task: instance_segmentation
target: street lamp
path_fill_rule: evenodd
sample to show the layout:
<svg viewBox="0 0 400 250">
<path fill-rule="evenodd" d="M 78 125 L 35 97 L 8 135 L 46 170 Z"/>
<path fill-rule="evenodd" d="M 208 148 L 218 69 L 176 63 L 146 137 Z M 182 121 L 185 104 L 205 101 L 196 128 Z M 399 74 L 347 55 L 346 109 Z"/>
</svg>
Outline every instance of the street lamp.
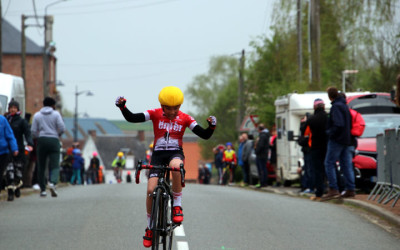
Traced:
<svg viewBox="0 0 400 250">
<path fill-rule="evenodd" d="M 346 70 L 342 71 L 342 92 L 345 93 L 346 91 L 346 85 L 345 81 L 347 73 L 348 74 L 357 74 L 358 72 L 358 70 Z"/>
<path fill-rule="evenodd" d="M 44 43 L 43 64 L 43 86 L 44 96 L 47 96 L 49 91 L 47 85 L 49 81 L 49 60 L 48 56 L 52 54 L 51 53 L 55 51 L 55 45 L 52 41 L 52 27 L 54 20 L 53 21 L 53 16 L 48 16 L 47 14 L 47 10 L 49 7 L 62 2 L 66 1 L 68 0 L 60 0 L 49 4 L 45 6 L 44 25 Z"/>
<path fill-rule="evenodd" d="M 91 96 L 95 95 L 89 90 L 86 90 L 78 92 L 78 88 L 76 85 L 75 94 L 75 105 L 74 122 L 74 142 L 77 142 L 78 140 L 78 133 L 77 135 L 78 129 L 78 96 L 82 94 L 86 93 L 86 96 Z"/>
</svg>

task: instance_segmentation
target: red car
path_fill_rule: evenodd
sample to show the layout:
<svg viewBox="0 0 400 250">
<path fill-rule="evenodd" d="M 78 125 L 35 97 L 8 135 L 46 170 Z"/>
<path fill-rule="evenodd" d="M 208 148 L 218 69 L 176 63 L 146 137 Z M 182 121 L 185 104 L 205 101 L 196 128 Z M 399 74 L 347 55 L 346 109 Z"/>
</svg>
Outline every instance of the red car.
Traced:
<svg viewBox="0 0 400 250">
<path fill-rule="evenodd" d="M 354 168 L 356 176 L 356 182 L 358 187 L 371 187 L 376 180 L 377 170 L 377 152 L 376 135 L 384 132 L 385 129 L 394 128 L 399 128 L 400 124 L 400 108 L 395 105 L 391 100 L 391 95 L 388 93 L 371 93 L 348 97 L 347 100 L 349 107 L 361 113 L 366 123 L 366 127 L 362 136 L 357 139 L 358 144 L 353 161 Z"/>
</svg>

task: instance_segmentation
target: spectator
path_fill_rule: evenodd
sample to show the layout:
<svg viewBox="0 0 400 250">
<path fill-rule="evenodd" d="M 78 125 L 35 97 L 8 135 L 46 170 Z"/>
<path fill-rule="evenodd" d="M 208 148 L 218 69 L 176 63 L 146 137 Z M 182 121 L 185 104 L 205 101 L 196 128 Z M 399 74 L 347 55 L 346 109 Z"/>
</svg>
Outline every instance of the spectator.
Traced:
<svg viewBox="0 0 400 250">
<path fill-rule="evenodd" d="M 94 184 L 98 183 L 98 172 L 100 164 L 100 162 L 97 156 L 98 156 L 97 152 L 93 152 L 92 154 L 92 158 L 90 160 L 89 166 L 87 172 L 87 184 Z"/>
<path fill-rule="evenodd" d="M 10 201 L 12 201 L 14 197 L 20 197 L 20 189 L 23 184 L 23 178 L 24 168 L 27 162 L 25 153 L 25 149 L 24 138 L 27 144 L 26 148 L 30 153 L 33 148 L 33 142 L 28 122 L 20 116 L 21 112 L 20 111 L 19 103 L 13 99 L 9 103 L 8 109 L 8 113 L 6 117 L 9 122 L 12 129 L 17 142 L 19 152 L 17 156 L 13 158 L 12 164 L 10 164 L 6 175 L 7 179 L 8 199 Z"/>
<path fill-rule="evenodd" d="M 243 161 L 242 166 L 243 176 L 244 186 L 246 186 L 250 185 L 250 158 L 252 151 L 253 147 L 253 143 L 252 136 L 250 141 L 248 134 L 247 136 L 247 133 L 243 133 L 242 135 L 243 139 L 243 147 L 241 155 L 242 163 Z"/>
<path fill-rule="evenodd" d="M 276 141 L 277 135 L 276 131 L 276 127 L 274 124 L 271 130 L 271 135 L 269 149 L 270 147 L 269 162 L 274 170 L 276 177 L 276 182 L 274 186 L 278 187 L 282 184 L 281 183 L 280 179 L 278 179 L 277 168 L 277 156 Z"/>
<path fill-rule="evenodd" d="M 322 197 L 322 201 L 338 198 L 340 196 L 335 169 L 337 160 L 339 160 L 341 169 L 345 179 L 345 190 L 341 197 L 346 198 L 355 197 L 355 179 L 352 164 L 352 155 L 355 147 L 351 145 L 352 141 L 350 132 L 351 128 L 351 116 L 345 98 L 339 94 L 337 88 L 333 87 L 328 87 L 327 92 L 328 96 L 331 101 L 331 105 L 327 128 L 328 141 L 327 152 L 325 160 L 325 167 L 329 185 L 329 190 L 327 194 Z"/>
<path fill-rule="evenodd" d="M 74 148 L 73 147 L 69 147 L 66 152 L 61 163 L 61 168 L 62 176 L 61 180 L 64 182 L 70 182 L 72 175 L 72 173 L 73 153 L 72 153 Z"/>
<path fill-rule="evenodd" d="M 234 183 L 235 175 L 235 171 L 237 163 L 237 160 L 236 153 L 231 142 L 227 142 L 226 144 L 226 148 L 223 154 L 224 174 L 223 172 L 223 176 L 226 171 L 230 172 L 229 173 L 229 183 L 232 184 Z"/>
<path fill-rule="evenodd" d="M 153 142 L 149 144 L 149 147 L 146 151 L 146 159 L 145 164 L 150 164 L 151 160 L 151 158 L 153 150 Z"/>
<path fill-rule="evenodd" d="M 49 186 L 52 197 L 57 197 L 56 186 L 58 182 L 60 168 L 59 164 L 60 158 L 60 144 L 59 137 L 65 132 L 65 126 L 61 116 L 58 111 L 55 110 L 56 101 L 50 97 L 46 97 L 43 101 L 44 107 L 34 115 L 31 130 L 33 136 L 38 138 L 37 143 L 38 173 L 38 180 L 41 191 L 40 196 L 43 197 L 47 196 L 46 190 L 45 173 L 47 160 L 48 159 L 51 176 L 49 176 Z"/>
<path fill-rule="evenodd" d="M 223 153 L 225 149 L 225 147 L 221 144 L 214 148 L 213 147 L 214 157 L 214 163 L 218 173 L 218 184 L 222 185 L 223 161 Z"/>
<path fill-rule="evenodd" d="M 0 115 L 0 193 L 3 188 L 2 184 L 3 174 L 6 167 L 9 163 L 10 161 L 9 156 L 10 158 L 10 148 L 12 153 L 14 157 L 18 155 L 18 146 L 13 132 L 10 125 L 7 120 L 4 116 Z"/>
<path fill-rule="evenodd" d="M 313 169 L 314 177 L 314 181 L 316 190 L 314 196 L 310 198 L 311 200 L 320 201 L 324 191 L 325 169 L 324 163 L 326 152 L 327 147 L 327 143 L 326 126 L 328 118 L 327 114 L 325 111 L 325 105 L 322 99 L 318 98 L 314 100 L 314 114 L 309 117 L 307 121 L 307 129 L 309 129 L 311 133 L 310 143 L 311 167 Z"/>
<path fill-rule="evenodd" d="M 306 114 L 301 121 L 300 126 L 300 136 L 298 140 L 298 144 L 301 146 L 301 150 L 303 153 L 304 164 L 303 168 L 301 172 L 301 191 L 304 193 L 313 193 L 314 187 L 313 179 L 314 180 L 312 169 L 311 166 L 311 158 L 309 142 L 309 138 L 310 134 L 306 133 L 306 128 L 307 120 L 309 116 L 309 113 L 306 113 Z"/>
<path fill-rule="evenodd" d="M 127 171 L 126 180 L 127 183 L 132 183 L 132 179 L 131 172 L 129 171 Z"/>
<path fill-rule="evenodd" d="M 243 148 L 245 143 L 243 134 L 245 134 L 246 133 L 242 133 L 239 137 L 239 144 L 237 154 L 237 159 L 238 165 L 241 169 L 243 174 L 243 180 L 241 184 L 241 186 L 243 186 L 245 182 L 244 181 L 245 177 L 246 178 L 248 177 L 244 175 L 248 173 L 246 173 L 243 168 L 243 163 L 242 154 Z"/>
<path fill-rule="evenodd" d="M 81 151 L 77 148 L 73 150 L 73 162 L 72 166 L 73 172 L 71 179 L 71 184 L 74 184 L 76 178 L 76 184 L 80 185 L 81 183 L 82 185 L 81 172 L 82 168 L 84 165 L 84 160 L 81 155 Z"/>
<path fill-rule="evenodd" d="M 268 157 L 269 143 L 269 139 L 270 135 L 269 130 L 265 128 L 264 124 L 259 124 L 258 127 L 259 136 L 255 146 L 256 162 L 260 183 L 257 187 L 266 187 L 268 183 L 268 178 L 267 163 Z"/>
<path fill-rule="evenodd" d="M 396 82 L 396 90 L 395 101 L 398 107 L 399 105 L 400 107 L 400 73 L 397 77 Z"/>
</svg>

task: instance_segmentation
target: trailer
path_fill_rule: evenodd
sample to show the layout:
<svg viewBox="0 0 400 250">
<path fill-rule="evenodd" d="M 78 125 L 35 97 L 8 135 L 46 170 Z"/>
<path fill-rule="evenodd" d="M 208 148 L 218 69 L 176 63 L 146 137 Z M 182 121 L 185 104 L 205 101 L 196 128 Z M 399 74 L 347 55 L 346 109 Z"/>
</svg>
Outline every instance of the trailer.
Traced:
<svg viewBox="0 0 400 250">
<path fill-rule="evenodd" d="M 277 143 L 277 174 L 285 186 L 290 186 L 295 181 L 299 180 L 300 176 L 298 172 L 298 167 L 302 168 L 304 164 L 303 155 L 301 150 L 301 146 L 298 145 L 297 140 L 300 135 L 300 124 L 301 120 L 307 113 L 314 114 L 313 103 L 316 98 L 322 99 L 325 103 L 325 109 L 328 114 L 332 103 L 331 102 L 326 92 L 306 92 L 302 94 L 296 93 L 291 93 L 283 96 L 279 96 L 274 102 L 276 113 Z M 347 97 L 355 95 L 366 94 L 370 92 L 352 92 L 346 94 Z"/>
</svg>

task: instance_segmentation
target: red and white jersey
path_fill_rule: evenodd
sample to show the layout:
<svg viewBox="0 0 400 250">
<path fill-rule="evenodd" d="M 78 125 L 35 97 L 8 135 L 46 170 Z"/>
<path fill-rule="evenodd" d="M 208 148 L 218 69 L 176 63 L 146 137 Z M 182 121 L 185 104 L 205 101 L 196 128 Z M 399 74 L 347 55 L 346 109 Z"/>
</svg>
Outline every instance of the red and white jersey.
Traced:
<svg viewBox="0 0 400 250">
<path fill-rule="evenodd" d="M 146 121 L 151 120 L 153 124 L 154 138 L 154 151 L 165 150 L 178 150 L 182 149 L 182 139 L 185 131 L 187 127 L 192 130 L 197 124 L 193 117 L 180 111 L 179 111 L 177 116 L 172 120 L 168 119 L 164 114 L 162 108 L 146 110 L 144 113 Z"/>
</svg>

